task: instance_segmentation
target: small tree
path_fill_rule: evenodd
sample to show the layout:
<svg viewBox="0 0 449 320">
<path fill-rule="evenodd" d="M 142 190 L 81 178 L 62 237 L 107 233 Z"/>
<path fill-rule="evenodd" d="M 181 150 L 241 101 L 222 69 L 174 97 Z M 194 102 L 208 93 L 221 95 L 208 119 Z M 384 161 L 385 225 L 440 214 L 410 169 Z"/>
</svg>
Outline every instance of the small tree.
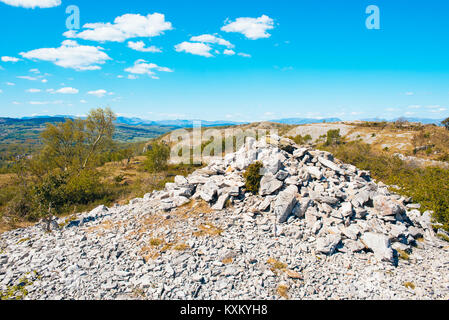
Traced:
<svg viewBox="0 0 449 320">
<path fill-rule="evenodd" d="M 168 166 L 168 160 L 170 156 L 170 148 L 162 142 L 157 142 L 152 144 L 146 154 L 147 158 L 145 162 L 145 169 L 150 172 L 154 173 L 155 172 L 166 170 Z"/>
<path fill-rule="evenodd" d="M 49 124 L 46 129 L 42 134 L 44 146 L 42 154 L 44 162 L 51 167 L 56 167 L 62 170 L 68 170 L 72 169 L 81 170 L 92 164 L 94 159 L 112 143 L 112 139 L 115 128 L 113 122 L 116 118 L 113 112 L 109 108 L 103 109 L 99 108 L 90 111 L 86 119 L 68 120 L 63 123 L 55 125 Z"/>
<path fill-rule="evenodd" d="M 443 125 L 448 131 L 449 129 L 449 118 L 447 118 L 440 123 Z"/>
<path fill-rule="evenodd" d="M 326 146 L 331 146 L 337 145 L 341 143 L 341 140 L 340 129 L 335 129 L 337 130 L 329 130 L 327 133 L 327 139 L 325 143 Z"/>
</svg>

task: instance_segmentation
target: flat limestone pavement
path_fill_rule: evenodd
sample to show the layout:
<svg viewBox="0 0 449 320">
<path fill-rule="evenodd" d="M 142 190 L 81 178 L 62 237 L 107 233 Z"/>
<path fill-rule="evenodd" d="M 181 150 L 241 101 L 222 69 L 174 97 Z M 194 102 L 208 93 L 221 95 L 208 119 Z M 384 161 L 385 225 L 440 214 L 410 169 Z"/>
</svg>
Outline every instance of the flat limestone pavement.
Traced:
<svg viewBox="0 0 449 320">
<path fill-rule="evenodd" d="M 9 297 L 18 296 L 30 299 L 286 299 L 449 299 L 449 244 L 436 237 L 431 227 L 430 212 L 420 213 L 418 204 L 390 192 L 386 186 L 372 180 L 369 173 L 339 162 L 329 153 L 295 146 L 291 141 L 275 137 L 283 145 L 289 144 L 290 148 L 282 148 L 249 138 L 242 149 L 185 177 L 178 177 L 163 190 L 150 193 L 123 206 L 106 207 L 101 206 L 90 212 L 78 214 L 75 219 L 57 219 L 51 233 L 45 233 L 41 224 L 4 233 L 0 237 L 0 289 L 3 295 L 9 290 Z M 245 192 L 243 174 L 246 168 L 255 161 L 263 162 L 265 175 L 263 191 L 256 195 Z"/>
</svg>

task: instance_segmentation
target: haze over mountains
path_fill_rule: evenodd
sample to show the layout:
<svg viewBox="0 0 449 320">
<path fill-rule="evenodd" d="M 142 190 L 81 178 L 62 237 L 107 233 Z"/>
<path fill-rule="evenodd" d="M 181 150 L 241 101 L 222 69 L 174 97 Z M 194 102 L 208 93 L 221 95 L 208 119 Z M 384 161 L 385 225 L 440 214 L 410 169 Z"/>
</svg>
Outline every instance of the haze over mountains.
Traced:
<svg viewBox="0 0 449 320">
<path fill-rule="evenodd" d="M 223 120 L 210 121 L 206 120 L 187 120 L 183 119 L 169 120 L 148 120 L 136 117 L 127 117 L 119 116 L 115 123 L 120 124 L 134 126 L 164 126 L 182 128 L 186 128 L 193 127 L 196 123 L 200 122 L 202 127 L 228 126 L 246 124 L 249 122 L 239 122 Z M 68 118 L 73 119 L 78 118 L 71 115 L 59 115 L 51 116 L 43 115 L 41 116 L 34 116 L 18 118 L 14 118 L 0 117 L 0 124 L 7 124 L 23 122 L 32 122 L 36 124 L 41 124 L 47 122 L 61 122 Z M 283 118 L 281 119 L 265 120 L 268 122 L 273 122 L 285 124 L 296 125 L 319 123 L 326 122 L 326 123 L 339 122 L 344 121 L 339 118 Z M 401 118 L 388 119 L 374 118 L 360 119 L 360 121 L 382 121 L 393 122 L 399 119 L 405 120 L 411 122 L 419 122 L 423 124 L 433 124 L 440 125 L 444 119 L 414 118 L 408 117 L 399 117 Z"/>
</svg>

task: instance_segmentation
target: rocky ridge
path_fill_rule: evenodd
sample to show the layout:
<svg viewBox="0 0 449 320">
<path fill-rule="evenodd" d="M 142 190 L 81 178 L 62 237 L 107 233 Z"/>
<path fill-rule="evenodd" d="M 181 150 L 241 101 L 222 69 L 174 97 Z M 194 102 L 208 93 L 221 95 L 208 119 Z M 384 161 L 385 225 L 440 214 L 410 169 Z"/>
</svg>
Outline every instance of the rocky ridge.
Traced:
<svg viewBox="0 0 449 320">
<path fill-rule="evenodd" d="M 249 138 L 238 152 L 229 154 L 186 177 L 178 176 L 161 191 L 153 192 L 124 206 L 100 207 L 71 219 L 58 219 L 53 222 L 53 231 L 47 234 L 40 225 L 5 233 L 0 236 L 0 290 L 5 292 L 15 284 L 28 290 L 25 299 L 276 299 L 447 299 L 449 295 L 449 245 L 436 237 L 432 229 L 430 212 L 420 213 L 419 205 L 389 191 L 386 185 L 373 181 L 368 172 L 338 161 L 329 153 L 296 146 L 290 141 L 273 135 L 269 139 L 282 147 Z M 260 161 L 265 165 L 259 195 L 245 193 L 243 172 L 254 161 Z"/>
</svg>

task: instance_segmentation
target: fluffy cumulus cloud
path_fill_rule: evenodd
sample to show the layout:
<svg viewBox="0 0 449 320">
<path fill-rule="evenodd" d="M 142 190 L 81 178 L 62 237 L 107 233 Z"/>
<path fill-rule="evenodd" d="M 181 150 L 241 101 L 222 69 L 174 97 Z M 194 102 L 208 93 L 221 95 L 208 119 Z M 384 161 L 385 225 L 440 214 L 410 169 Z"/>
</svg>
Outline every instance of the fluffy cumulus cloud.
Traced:
<svg viewBox="0 0 449 320">
<path fill-rule="evenodd" d="M 20 60 L 19 58 L 6 56 L 2 56 L 1 59 L 2 62 L 12 62 L 14 63 L 19 61 Z"/>
<path fill-rule="evenodd" d="M 251 55 L 246 53 L 238 53 L 238 55 L 246 58 L 251 58 Z"/>
<path fill-rule="evenodd" d="M 40 8 L 48 8 L 55 7 L 61 5 L 61 0 L 0 0 L 0 2 L 2 2 L 8 5 L 14 6 L 16 7 L 31 8 L 33 9 L 37 7 Z"/>
<path fill-rule="evenodd" d="M 80 45 L 75 41 L 67 40 L 62 42 L 61 46 L 57 48 L 45 48 L 37 49 L 27 52 L 20 53 L 21 56 L 28 59 L 34 59 L 52 62 L 56 65 L 61 67 L 74 69 L 78 71 L 91 70 L 97 70 L 102 68 L 98 65 L 104 64 L 108 60 L 112 59 L 104 52 L 102 47 L 89 46 L 85 45 Z"/>
<path fill-rule="evenodd" d="M 128 47 L 134 50 L 141 52 L 150 52 L 154 53 L 158 52 L 162 52 L 162 50 L 154 46 L 146 47 L 145 43 L 142 41 L 132 42 L 134 41 L 129 41 L 128 43 Z"/>
<path fill-rule="evenodd" d="M 48 89 L 47 92 L 49 92 L 53 94 L 75 94 L 79 93 L 79 90 L 75 88 L 69 87 L 65 87 L 57 90 L 52 89 Z"/>
<path fill-rule="evenodd" d="M 134 65 L 131 67 L 125 69 L 125 71 L 134 75 L 147 75 L 153 78 L 154 79 L 159 79 L 156 74 L 156 71 L 163 72 L 174 72 L 170 68 L 158 66 L 158 65 L 153 63 L 149 63 L 142 59 L 138 59 L 140 60 L 135 61 Z M 129 79 L 134 79 L 137 77 L 130 75 Z"/>
<path fill-rule="evenodd" d="M 210 52 L 212 49 L 212 47 L 204 43 L 198 42 L 187 42 L 185 41 L 175 46 L 175 50 L 178 52 L 184 52 L 196 55 L 198 55 L 206 57 L 213 57 L 213 56 Z"/>
<path fill-rule="evenodd" d="M 260 16 L 262 17 L 256 18 L 244 17 L 238 18 L 234 21 L 228 21 L 227 19 L 225 26 L 222 27 L 221 30 L 227 32 L 235 32 L 240 33 L 244 35 L 249 39 L 254 40 L 262 38 L 268 38 L 272 35 L 267 32 L 267 30 L 274 29 L 274 21 L 269 17 L 265 15 Z"/>
<path fill-rule="evenodd" d="M 229 49 L 225 49 L 223 53 L 223 54 L 228 55 L 235 55 L 235 51 Z"/>
<path fill-rule="evenodd" d="M 225 46 L 229 48 L 233 48 L 235 46 L 228 41 L 222 38 L 218 37 L 214 35 L 207 34 L 203 34 L 203 35 L 191 37 L 190 41 L 196 42 L 209 43 L 217 44 Z"/>
<path fill-rule="evenodd" d="M 116 18 L 113 23 L 88 23 L 83 26 L 84 30 L 77 33 L 75 30 L 71 30 L 64 33 L 64 36 L 71 38 L 78 38 L 86 40 L 105 42 L 105 41 L 122 42 L 128 39 L 142 37 L 153 37 L 161 35 L 166 31 L 172 29 L 172 24 L 165 20 L 165 14 L 155 13 L 144 16 L 137 14 L 125 14 Z"/>
<path fill-rule="evenodd" d="M 93 95 L 99 98 L 104 97 L 107 93 L 107 91 L 103 89 L 98 89 L 100 90 L 90 91 L 88 93 L 89 95 Z"/>
</svg>

